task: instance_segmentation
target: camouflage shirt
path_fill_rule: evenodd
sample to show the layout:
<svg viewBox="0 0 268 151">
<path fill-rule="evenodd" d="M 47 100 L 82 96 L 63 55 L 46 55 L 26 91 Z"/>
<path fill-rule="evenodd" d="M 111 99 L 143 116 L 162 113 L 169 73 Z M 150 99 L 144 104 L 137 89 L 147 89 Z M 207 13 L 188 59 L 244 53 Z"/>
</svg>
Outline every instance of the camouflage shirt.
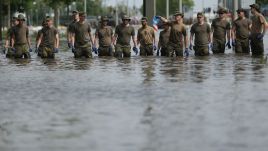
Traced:
<svg viewBox="0 0 268 151">
<path fill-rule="evenodd" d="M 252 16 L 251 20 L 252 20 L 251 34 L 252 33 L 261 33 L 263 29 L 262 28 L 262 24 L 266 24 L 266 21 L 263 15 L 259 14 L 258 15 Z"/>
<path fill-rule="evenodd" d="M 100 28 L 96 29 L 95 36 L 97 36 L 99 40 L 99 45 L 102 46 L 110 46 L 112 42 L 113 31 L 111 27 L 110 26 L 107 26 L 103 27 L 98 27 Z"/>
<path fill-rule="evenodd" d="M 57 33 L 58 35 L 58 30 L 54 27 L 45 27 L 43 28 L 42 28 L 40 37 L 42 34 L 42 40 L 40 45 L 41 47 L 43 46 L 53 48 L 55 43 L 56 37 Z"/>
<path fill-rule="evenodd" d="M 170 29 L 166 30 L 164 30 L 160 32 L 159 41 L 161 47 L 167 47 L 169 41 L 170 33 Z"/>
<path fill-rule="evenodd" d="M 172 22 L 171 24 L 170 22 L 171 28 L 169 40 L 170 43 L 175 44 L 181 44 L 183 40 L 183 36 L 187 36 L 187 31 L 186 27 L 183 23 L 179 24 L 175 22 Z"/>
<path fill-rule="evenodd" d="M 153 44 L 155 36 L 154 29 L 152 27 L 148 26 L 144 27 L 141 27 L 138 31 L 138 33 L 137 38 L 139 42 L 140 40 L 141 45 L 144 45 Z"/>
</svg>

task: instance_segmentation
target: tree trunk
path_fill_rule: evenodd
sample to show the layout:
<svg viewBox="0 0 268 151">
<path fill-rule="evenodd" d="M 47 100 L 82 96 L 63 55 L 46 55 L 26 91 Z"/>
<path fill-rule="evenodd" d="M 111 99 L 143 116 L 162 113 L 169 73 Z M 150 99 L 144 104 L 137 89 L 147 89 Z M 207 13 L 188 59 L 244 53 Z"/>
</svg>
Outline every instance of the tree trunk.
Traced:
<svg viewBox="0 0 268 151">
<path fill-rule="evenodd" d="M 55 14 L 54 19 L 54 24 L 57 29 L 59 25 L 59 8 L 54 8 L 54 16 Z"/>
<path fill-rule="evenodd" d="M 2 39 L 3 41 L 2 34 L 3 20 L 3 13 L 2 15 L 3 11 L 2 12 L 3 8 L 3 4 L 2 0 L 0 0 L 1 4 L 0 2 L 0 9 L 1 9 L 0 13 L 1 11 L 0 16 L 0 42 L 2 46 Z"/>
<path fill-rule="evenodd" d="M 10 24 L 11 20 L 10 21 L 11 17 L 11 12 L 10 1 L 8 1 L 7 4 L 7 12 L 8 10 L 7 22 L 8 28 L 10 28 Z"/>
</svg>

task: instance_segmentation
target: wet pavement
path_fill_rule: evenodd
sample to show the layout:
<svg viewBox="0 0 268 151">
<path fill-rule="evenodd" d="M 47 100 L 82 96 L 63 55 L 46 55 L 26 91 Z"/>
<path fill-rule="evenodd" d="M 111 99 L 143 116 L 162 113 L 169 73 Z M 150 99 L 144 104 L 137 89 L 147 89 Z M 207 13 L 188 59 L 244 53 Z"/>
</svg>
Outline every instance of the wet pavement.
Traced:
<svg viewBox="0 0 268 151">
<path fill-rule="evenodd" d="M 205 151 L 266 151 L 268 147 L 268 92 L 268 73 L 267 58 L 254 58 L 249 55 L 236 55 L 229 49 L 225 55 L 213 55 L 206 57 L 194 57 L 192 53 L 188 59 L 181 58 L 139 57 L 134 55 L 129 59 L 120 60 L 112 58 L 74 59 L 71 52 L 60 52 L 54 60 L 43 60 L 35 56 L 30 60 L 11 60 L 0 56 L 0 151 L 109 151 L 194 151 L 198 150 Z"/>
</svg>

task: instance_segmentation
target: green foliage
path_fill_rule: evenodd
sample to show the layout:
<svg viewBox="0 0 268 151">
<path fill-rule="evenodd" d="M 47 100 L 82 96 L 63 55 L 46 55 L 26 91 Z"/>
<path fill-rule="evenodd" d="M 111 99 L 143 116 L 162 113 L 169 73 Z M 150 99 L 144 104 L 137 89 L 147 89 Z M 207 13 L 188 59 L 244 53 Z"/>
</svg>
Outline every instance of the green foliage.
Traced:
<svg viewBox="0 0 268 151">
<path fill-rule="evenodd" d="M 256 0 L 256 3 L 263 5 L 267 5 L 268 4 L 268 0 Z"/>
<path fill-rule="evenodd" d="M 156 14 L 163 16 L 167 15 L 166 14 L 166 0 L 156 0 L 156 12 L 157 10 Z M 172 14 L 177 10 L 179 9 L 179 0 L 169 0 L 169 7 L 170 5 L 169 13 Z M 193 7 L 194 5 L 194 1 L 192 0 L 182 0 L 183 10 L 187 10 Z"/>
</svg>

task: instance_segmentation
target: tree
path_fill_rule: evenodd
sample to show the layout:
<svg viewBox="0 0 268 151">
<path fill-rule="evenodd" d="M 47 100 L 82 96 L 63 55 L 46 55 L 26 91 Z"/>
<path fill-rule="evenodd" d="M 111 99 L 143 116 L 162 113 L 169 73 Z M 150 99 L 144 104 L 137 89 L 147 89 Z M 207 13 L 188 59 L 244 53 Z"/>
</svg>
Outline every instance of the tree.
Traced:
<svg viewBox="0 0 268 151">
<path fill-rule="evenodd" d="M 166 0 L 156 0 L 156 12 L 157 10 L 156 14 L 163 16 L 167 15 L 166 14 Z M 178 10 L 179 4 L 179 0 L 169 0 L 169 7 L 170 5 L 169 13 L 172 14 L 177 10 Z M 192 0 L 182 0 L 182 2 L 183 8 L 184 8 L 188 9 L 193 7 L 194 5 L 194 1 Z"/>
<path fill-rule="evenodd" d="M 267 5 L 268 4 L 268 0 L 256 0 L 256 3 L 263 5 Z"/>
</svg>

